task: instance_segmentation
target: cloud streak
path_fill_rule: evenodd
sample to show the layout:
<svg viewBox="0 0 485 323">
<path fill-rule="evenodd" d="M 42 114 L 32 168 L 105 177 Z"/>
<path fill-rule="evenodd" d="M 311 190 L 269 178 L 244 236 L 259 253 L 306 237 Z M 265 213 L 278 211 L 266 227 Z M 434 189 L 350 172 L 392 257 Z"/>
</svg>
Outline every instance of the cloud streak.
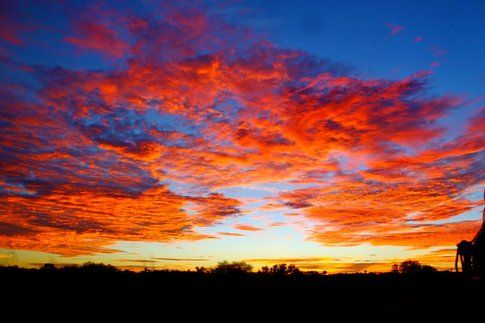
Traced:
<svg viewBox="0 0 485 323">
<path fill-rule="evenodd" d="M 400 25 L 393 24 L 392 22 L 386 22 L 385 25 L 389 30 L 389 37 L 394 36 L 400 33 L 404 28 L 404 26 Z"/>
</svg>

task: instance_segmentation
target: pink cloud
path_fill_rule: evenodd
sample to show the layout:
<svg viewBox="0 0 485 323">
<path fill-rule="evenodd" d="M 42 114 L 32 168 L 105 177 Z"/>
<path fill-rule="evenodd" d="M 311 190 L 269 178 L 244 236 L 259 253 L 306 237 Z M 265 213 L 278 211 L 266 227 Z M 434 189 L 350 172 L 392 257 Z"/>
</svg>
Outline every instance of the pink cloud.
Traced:
<svg viewBox="0 0 485 323">
<path fill-rule="evenodd" d="M 386 22 L 385 25 L 389 30 L 389 32 L 388 36 L 393 36 L 399 34 L 404 28 L 404 26 L 400 25 L 394 25 L 394 24 L 390 22 Z"/>
<path fill-rule="evenodd" d="M 423 42 L 424 40 L 425 39 L 421 36 L 417 36 L 414 38 L 414 42 Z"/>
<path fill-rule="evenodd" d="M 77 36 L 70 36 L 65 38 L 66 41 L 79 47 L 80 48 L 97 51 L 106 56 L 111 56 L 117 58 L 121 57 L 125 54 L 128 47 L 126 42 L 122 39 L 117 31 L 99 22 L 87 21 L 82 21 L 77 23 L 76 24 Z"/>
<path fill-rule="evenodd" d="M 434 56 L 438 57 L 445 56 L 447 53 L 448 55 L 448 50 L 441 48 L 437 46 L 432 46 L 431 48 L 431 52 L 432 50 Z"/>
</svg>

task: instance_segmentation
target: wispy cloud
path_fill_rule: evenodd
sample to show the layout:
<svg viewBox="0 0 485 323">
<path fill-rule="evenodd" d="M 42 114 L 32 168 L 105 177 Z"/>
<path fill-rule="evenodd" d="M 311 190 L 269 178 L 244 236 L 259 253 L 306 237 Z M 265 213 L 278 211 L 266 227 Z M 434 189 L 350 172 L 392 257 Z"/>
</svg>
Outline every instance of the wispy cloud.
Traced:
<svg viewBox="0 0 485 323">
<path fill-rule="evenodd" d="M 165 261 L 207 261 L 210 259 L 202 258 L 167 258 L 155 257 L 154 259 Z"/>
<path fill-rule="evenodd" d="M 262 229 L 251 225 L 243 224 L 238 224 L 233 227 L 239 230 L 246 231 L 261 231 Z"/>
<path fill-rule="evenodd" d="M 391 22 L 386 22 L 385 25 L 389 30 L 389 32 L 388 36 L 394 36 L 400 33 L 404 28 L 404 26 L 400 25 L 394 24 Z"/>
</svg>

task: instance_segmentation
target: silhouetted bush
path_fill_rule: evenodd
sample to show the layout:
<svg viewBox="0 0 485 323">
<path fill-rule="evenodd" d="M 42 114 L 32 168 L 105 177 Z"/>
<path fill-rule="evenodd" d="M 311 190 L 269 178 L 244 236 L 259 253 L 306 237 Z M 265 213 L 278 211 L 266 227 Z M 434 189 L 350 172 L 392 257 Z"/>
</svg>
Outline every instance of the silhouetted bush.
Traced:
<svg viewBox="0 0 485 323">
<path fill-rule="evenodd" d="M 212 272 L 218 274 L 234 274 L 249 273 L 251 272 L 253 267 L 249 264 L 243 261 L 239 262 L 233 261 L 235 262 L 222 261 L 217 264 L 215 268 L 212 269 Z"/>
<path fill-rule="evenodd" d="M 409 274 L 424 273 L 428 273 L 435 272 L 438 270 L 437 269 L 429 265 L 421 265 L 418 261 L 412 260 L 408 260 L 406 261 L 400 263 L 402 264 L 394 264 L 392 267 L 391 272 L 394 273 Z"/>
<path fill-rule="evenodd" d="M 39 269 L 39 270 L 44 271 L 53 271 L 57 270 L 56 266 L 54 264 L 50 263 L 46 263 L 42 265 Z"/>
<path fill-rule="evenodd" d="M 111 273 L 119 271 L 119 269 L 111 265 L 106 265 L 101 263 L 87 262 L 80 267 L 81 270 L 88 272 L 110 273 Z"/>
<path fill-rule="evenodd" d="M 425 272 L 428 273 L 433 272 L 437 272 L 437 269 L 435 267 L 428 265 L 422 265 L 421 270 L 421 272 Z"/>
<path fill-rule="evenodd" d="M 300 269 L 296 266 L 292 264 L 288 265 L 284 264 L 277 264 L 271 267 L 263 266 L 259 272 L 263 274 L 273 275 L 278 276 L 297 275 L 301 274 L 301 273 Z"/>
</svg>

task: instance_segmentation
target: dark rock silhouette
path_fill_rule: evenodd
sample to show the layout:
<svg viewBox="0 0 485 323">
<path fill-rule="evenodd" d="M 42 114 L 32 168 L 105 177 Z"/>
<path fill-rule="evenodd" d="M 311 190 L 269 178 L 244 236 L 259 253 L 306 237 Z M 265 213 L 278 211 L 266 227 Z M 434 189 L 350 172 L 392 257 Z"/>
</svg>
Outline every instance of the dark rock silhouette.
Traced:
<svg viewBox="0 0 485 323">
<path fill-rule="evenodd" d="M 458 260 L 460 260 L 462 271 L 466 274 L 477 274 L 483 278 L 485 278 L 485 246 L 484 248 L 485 240 L 485 207 L 483 211 L 482 227 L 481 227 L 475 236 L 471 241 L 462 240 L 461 242 L 457 244 L 457 251 L 455 261 L 455 269 L 458 273 L 459 270 L 458 265 Z M 484 191 L 484 202 L 485 200 L 485 189 Z"/>
<path fill-rule="evenodd" d="M 474 270 L 484 278 L 485 276 L 485 206 L 482 212 L 482 225 L 480 229 L 473 239 L 472 241 L 473 247 L 473 264 Z M 485 201 L 485 189 L 484 191 L 484 203 Z"/>
<path fill-rule="evenodd" d="M 457 251 L 455 259 L 455 267 L 456 271 L 459 271 L 458 262 L 458 260 L 460 260 L 462 271 L 465 273 L 471 273 L 473 268 L 472 264 L 473 244 L 469 241 L 463 240 L 461 242 L 457 244 Z"/>
</svg>

